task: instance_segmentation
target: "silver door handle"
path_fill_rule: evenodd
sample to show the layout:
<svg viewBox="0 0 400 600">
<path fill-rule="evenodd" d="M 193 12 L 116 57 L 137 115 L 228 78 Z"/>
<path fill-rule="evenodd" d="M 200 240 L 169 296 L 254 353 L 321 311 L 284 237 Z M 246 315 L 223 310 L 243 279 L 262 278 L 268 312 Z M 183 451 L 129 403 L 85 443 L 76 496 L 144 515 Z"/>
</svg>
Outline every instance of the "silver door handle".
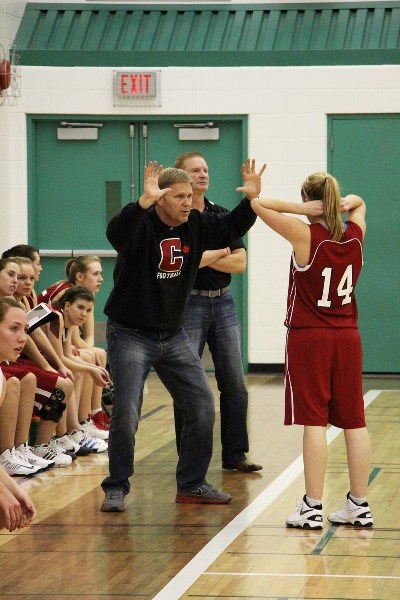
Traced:
<svg viewBox="0 0 400 600">
<path fill-rule="evenodd" d="M 115 250 L 103 249 L 39 249 L 39 253 L 41 257 L 52 257 L 56 258 L 65 257 L 93 255 L 97 256 L 100 258 L 113 258 L 117 256 L 117 252 Z"/>
</svg>

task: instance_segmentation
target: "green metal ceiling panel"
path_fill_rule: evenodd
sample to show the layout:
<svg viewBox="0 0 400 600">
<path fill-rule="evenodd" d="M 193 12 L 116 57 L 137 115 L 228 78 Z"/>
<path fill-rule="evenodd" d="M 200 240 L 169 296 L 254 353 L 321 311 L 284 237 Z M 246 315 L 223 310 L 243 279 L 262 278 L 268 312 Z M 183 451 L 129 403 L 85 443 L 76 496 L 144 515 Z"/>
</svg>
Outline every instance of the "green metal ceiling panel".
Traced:
<svg viewBox="0 0 400 600">
<path fill-rule="evenodd" d="M 62 4 L 28 3 L 15 39 L 15 49 L 22 65 L 79 66 L 247 66 L 355 64 L 400 64 L 400 2 L 362 2 L 307 4 L 264 4 L 166 5 Z"/>
</svg>

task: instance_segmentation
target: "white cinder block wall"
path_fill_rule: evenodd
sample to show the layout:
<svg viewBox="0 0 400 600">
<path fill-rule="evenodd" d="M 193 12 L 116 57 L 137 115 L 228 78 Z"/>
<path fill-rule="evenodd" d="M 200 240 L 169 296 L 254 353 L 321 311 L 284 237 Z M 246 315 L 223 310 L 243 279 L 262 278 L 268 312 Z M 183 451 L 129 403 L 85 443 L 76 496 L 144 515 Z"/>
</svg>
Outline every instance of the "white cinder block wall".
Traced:
<svg viewBox="0 0 400 600">
<path fill-rule="evenodd" d="M 268 169 L 264 179 L 263 195 L 294 200 L 299 199 L 299 189 L 304 176 L 310 172 L 326 168 L 327 150 L 327 114 L 398 113 L 400 104 L 400 66 L 231 68 L 162 68 L 162 107 L 141 109 L 141 114 L 163 115 L 242 114 L 249 114 L 249 155 L 256 158 L 259 164 L 268 161 Z M 31 113 L 48 114 L 129 114 L 133 110 L 112 107 L 112 68 L 73 68 L 21 67 L 21 97 L 16 106 L 0 105 L 0 250 L 27 241 L 27 166 L 26 115 Z M 258 221 L 249 234 L 249 344 L 248 355 L 250 363 L 284 363 L 285 330 L 283 326 L 290 247 Z M 0 43 L 8 48 L 15 34 L 25 4 L 24 0 L 0 0 Z"/>
<path fill-rule="evenodd" d="M 24 10 L 26 2 L 25 0 L 0 0 L 0 44 L 7 50 L 12 44 Z"/>
<path fill-rule="evenodd" d="M 16 167 L 16 157 L 18 163 L 18 153 L 23 142 L 16 142 L 12 124 L 14 121 L 13 117 L 8 111 L 7 105 L 2 106 L 0 97 L 0 244 L 1 248 L 19 231 L 25 240 L 27 235 L 26 222 L 26 184 L 22 194 L 22 202 L 14 206 L 10 203 L 11 187 L 14 176 L 12 172 Z M 13 42 L 26 4 L 25 0 L 0 0 L 0 60 L 8 56 L 8 51 Z M 24 149 L 22 156 L 26 154 Z M 26 181 L 26 175 L 23 180 Z"/>
</svg>

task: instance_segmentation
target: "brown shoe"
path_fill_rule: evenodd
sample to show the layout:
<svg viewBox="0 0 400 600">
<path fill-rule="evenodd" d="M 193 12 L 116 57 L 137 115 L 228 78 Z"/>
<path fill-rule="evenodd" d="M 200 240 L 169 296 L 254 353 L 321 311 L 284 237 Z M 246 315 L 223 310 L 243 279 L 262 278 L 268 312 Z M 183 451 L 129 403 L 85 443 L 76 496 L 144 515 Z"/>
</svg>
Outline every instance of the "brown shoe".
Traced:
<svg viewBox="0 0 400 600">
<path fill-rule="evenodd" d="M 253 472 L 261 470 L 264 468 L 260 465 L 252 462 L 246 458 L 236 463 L 223 463 L 222 468 L 226 470 L 236 470 L 244 472 Z"/>
</svg>

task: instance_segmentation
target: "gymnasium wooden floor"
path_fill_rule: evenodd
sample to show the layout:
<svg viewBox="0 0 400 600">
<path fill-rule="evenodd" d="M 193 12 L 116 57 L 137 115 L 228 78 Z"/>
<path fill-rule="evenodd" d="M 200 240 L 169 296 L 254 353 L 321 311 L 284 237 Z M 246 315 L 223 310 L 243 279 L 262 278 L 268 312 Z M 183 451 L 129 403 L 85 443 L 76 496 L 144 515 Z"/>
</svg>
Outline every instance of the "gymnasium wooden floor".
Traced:
<svg viewBox="0 0 400 600">
<path fill-rule="evenodd" d="M 264 465 L 263 471 L 252 474 L 225 472 L 220 468 L 220 450 L 217 418 L 214 455 L 208 476 L 209 482 L 233 494 L 232 504 L 225 506 L 178 505 L 174 502 L 176 454 L 171 399 L 153 374 L 149 380 L 137 442 L 137 460 L 132 492 L 126 499 L 126 513 L 108 514 L 98 512 L 104 494 L 99 485 L 107 470 L 107 453 L 78 459 L 71 467 L 53 470 L 32 479 L 20 479 L 19 483 L 34 499 L 38 512 L 35 522 L 28 528 L 16 534 L 0 531 L 0 598 L 112 600 L 247 599 L 396 600 L 400 598 L 400 379 L 364 378 L 369 431 L 374 445 L 368 497 L 376 523 L 373 529 L 326 525 L 321 532 L 311 532 L 285 528 L 285 519 L 303 493 L 301 453 L 301 427 L 285 428 L 282 424 L 283 385 L 281 376 L 252 375 L 247 377 L 250 398 L 249 409 L 250 457 Z M 329 462 L 323 508 L 328 513 L 340 504 L 348 490 L 343 435 L 335 429 L 329 429 Z M 214 379 L 210 374 L 210 382 L 216 392 Z"/>
</svg>

